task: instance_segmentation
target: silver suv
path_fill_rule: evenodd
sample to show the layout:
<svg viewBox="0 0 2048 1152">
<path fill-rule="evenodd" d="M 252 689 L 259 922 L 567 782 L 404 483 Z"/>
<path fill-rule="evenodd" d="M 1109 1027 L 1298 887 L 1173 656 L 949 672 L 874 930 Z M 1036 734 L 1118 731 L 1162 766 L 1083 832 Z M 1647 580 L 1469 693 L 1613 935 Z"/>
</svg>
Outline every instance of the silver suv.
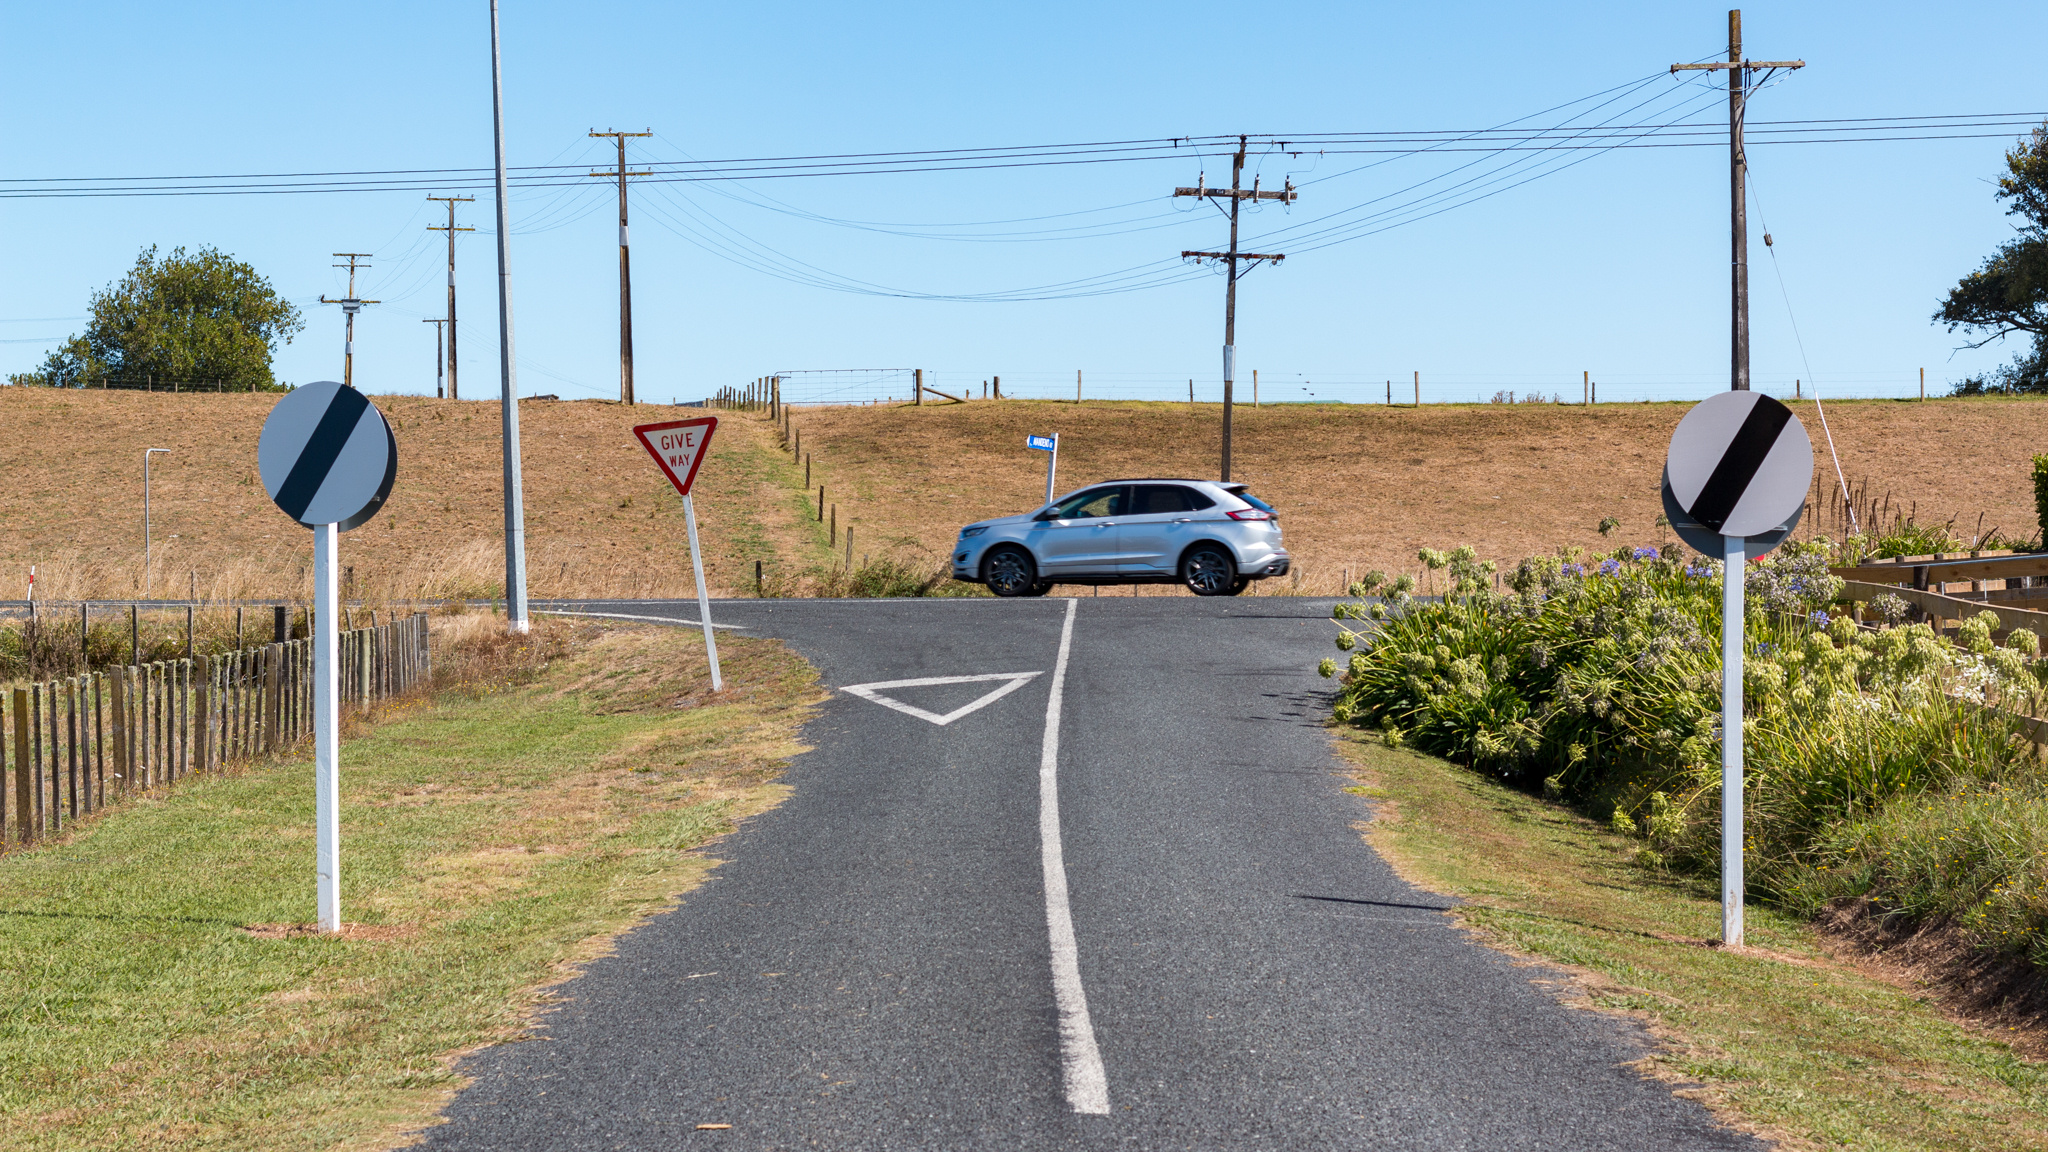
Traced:
<svg viewBox="0 0 2048 1152">
<path fill-rule="evenodd" d="M 1182 479 L 1131 479 L 1105 482 L 1077 490 L 1031 513 L 979 521 L 962 528 L 952 558 L 953 579 L 984 584 L 999 597 L 1042 596 L 1055 584 L 1182 583 L 1198 596 L 1237 595 L 1254 579 L 1287 574 L 1292 560 L 1281 545 L 1281 531 L 1274 508 L 1250 494 L 1245 484 Z"/>
</svg>

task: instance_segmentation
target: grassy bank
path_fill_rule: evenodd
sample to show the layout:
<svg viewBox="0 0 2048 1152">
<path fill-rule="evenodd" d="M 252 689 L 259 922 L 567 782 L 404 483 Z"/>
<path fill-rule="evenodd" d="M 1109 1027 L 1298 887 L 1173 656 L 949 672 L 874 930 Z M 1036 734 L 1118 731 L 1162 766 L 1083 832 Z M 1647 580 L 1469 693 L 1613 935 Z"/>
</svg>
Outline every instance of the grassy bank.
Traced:
<svg viewBox="0 0 2048 1152">
<path fill-rule="evenodd" d="M 1491 943 L 1572 969 L 1577 978 L 1565 992 L 1596 1008 L 1631 1012 L 1667 1040 L 1666 1049 L 1646 1062 L 1645 1073 L 1683 1082 L 1718 1111 L 1799 1148 L 1844 1147 L 1873 1150 L 2034 1149 L 2048 1147 L 2048 1069 L 2022 1059 L 2005 1041 L 1947 1019 L 1921 995 L 1875 979 L 1833 959 L 1806 920 L 1760 906 L 1749 909 L 1748 948 L 1737 953 L 1709 945 L 1718 932 L 1719 909 L 1710 885 L 1644 868 L 1631 861 L 1640 842 L 1444 760 L 1348 734 L 1341 741 L 1367 793 L 1382 799 L 1367 836 L 1410 880 L 1469 902 L 1459 915 Z"/>
<path fill-rule="evenodd" d="M 607 939 L 699 880 L 710 862 L 690 851 L 780 798 L 774 781 L 814 690 L 809 667 L 775 643 L 722 636 L 727 693 L 707 695 L 700 639 L 671 630 L 628 631 L 548 625 L 529 644 L 466 670 L 470 681 L 343 744 L 343 934 L 337 939 L 303 932 L 314 911 L 311 766 L 294 762 L 225 779 L 191 781 L 172 794 L 115 811 L 56 845 L 0 859 L 0 1147 L 41 1150 L 151 1147 L 269 1149 L 368 1147 L 431 1118 L 454 1087 L 449 1054 L 516 1034 L 539 989 L 605 947 Z M 479 689 L 512 668 L 517 684 Z"/>
</svg>

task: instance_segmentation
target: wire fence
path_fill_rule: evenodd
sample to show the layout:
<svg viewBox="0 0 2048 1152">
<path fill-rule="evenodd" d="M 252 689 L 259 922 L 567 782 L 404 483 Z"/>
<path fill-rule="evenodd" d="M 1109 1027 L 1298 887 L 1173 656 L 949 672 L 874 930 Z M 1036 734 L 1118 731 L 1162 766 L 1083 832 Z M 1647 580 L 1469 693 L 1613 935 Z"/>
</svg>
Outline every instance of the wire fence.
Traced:
<svg viewBox="0 0 2048 1152">
<path fill-rule="evenodd" d="M 1698 401 L 1728 387 L 1727 375 L 1629 373 L 1606 377 L 1588 372 L 1469 374 L 1408 371 L 1378 374 L 1361 373 L 1267 372 L 1260 370 L 1234 382 L 1233 401 L 1244 406 L 1298 403 L 1376 405 L 1523 403 L 1588 404 Z M 1223 386 L 1219 378 L 1135 372 L 980 372 L 930 368 L 783 371 L 714 394 L 711 405 L 743 403 L 749 393 L 765 399 L 760 381 L 779 381 L 780 402 L 792 405 L 853 405 L 914 402 L 919 379 L 926 386 L 926 403 L 942 402 L 933 391 L 966 399 L 1084 400 L 1221 403 Z M 1917 369 L 1893 375 L 1873 374 L 1820 381 L 1819 399 L 1917 399 L 1950 395 L 1953 382 L 1924 379 Z M 1800 376 L 1752 376 L 1753 389 L 1787 401 L 1814 400 L 1816 383 Z"/>
</svg>

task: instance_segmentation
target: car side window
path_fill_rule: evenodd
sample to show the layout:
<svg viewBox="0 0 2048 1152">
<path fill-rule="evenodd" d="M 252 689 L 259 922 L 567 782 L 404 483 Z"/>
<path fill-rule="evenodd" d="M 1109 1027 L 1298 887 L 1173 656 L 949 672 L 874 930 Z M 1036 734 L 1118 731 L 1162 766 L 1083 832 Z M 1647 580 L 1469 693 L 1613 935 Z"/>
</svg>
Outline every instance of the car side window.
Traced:
<svg viewBox="0 0 2048 1152">
<path fill-rule="evenodd" d="M 1122 514 L 1127 490 L 1124 486 L 1112 486 L 1103 488 L 1091 489 L 1078 493 L 1055 506 L 1053 519 L 1083 519 L 1109 517 Z"/>
<path fill-rule="evenodd" d="M 1213 501 L 1195 490 L 1179 485 L 1141 485 L 1136 490 L 1133 514 L 1169 514 L 1201 510 L 1213 506 Z"/>
</svg>

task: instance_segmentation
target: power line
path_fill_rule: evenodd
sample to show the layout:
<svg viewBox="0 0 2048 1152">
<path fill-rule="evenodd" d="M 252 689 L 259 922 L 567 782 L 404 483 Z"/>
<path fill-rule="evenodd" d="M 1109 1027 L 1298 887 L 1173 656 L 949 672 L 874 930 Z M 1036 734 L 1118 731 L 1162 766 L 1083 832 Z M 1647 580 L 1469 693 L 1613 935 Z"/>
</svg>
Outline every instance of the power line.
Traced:
<svg viewBox="0 0 2048 1152">
<path fill-rule="evenodd" d="M 1072 144 L 656 162 L 650 181 L 686 183 L 1069 166 L 1079 164 L 1180 161 L 1230 137 L 1174 137 L 1140 141 L 1086 142 Z M 49 177 L 0 179 L 0 198 L 292 194 L 419 190 L 430 187 L 480 188 L 489 184 L 489 169 L 450 168 L 140 177 Z M 1303 155 L 1411 155 L 1423 152 L 1693 147 L 1717 146 L 1707 123 L 1682 121 L 1610 126 L 1608 135 L 1622 139 L 1614 145 L 1576 131 L 1560 142 L 1541 131 L 1505 146 L 1489 138 L 1511 131 L 1503 128 L 1422 131 L 1246 135 L 1264 149 Z M 1986 128 L 2028 129 L 2041 121 L 2043 112 L 1751 122 L 1752 143 L 1832 143 L 1997 138 L 2012 132 L 1964 132 L 1945 129 Z M 566 164 L 507 169 L 520 175 L 508 183 L 523 190 L 574 187 L 580 182 Z"/>
</svg>

